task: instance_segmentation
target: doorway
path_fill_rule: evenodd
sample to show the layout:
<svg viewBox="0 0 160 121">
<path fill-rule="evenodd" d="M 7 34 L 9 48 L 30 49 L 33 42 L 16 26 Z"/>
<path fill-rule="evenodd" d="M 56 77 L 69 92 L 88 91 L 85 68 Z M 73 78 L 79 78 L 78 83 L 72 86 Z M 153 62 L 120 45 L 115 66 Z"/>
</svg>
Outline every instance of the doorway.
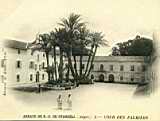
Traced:
<svg viewBox="0 0 160 121">
<path fill-rule="evenodd" d="M 114 82 L 114 76 L 115 75 L 111 74 L 109 76 L 109 82 Z"/>
<path fill-rule="evenodd" d="M 99 76 L 99 81 L 102 82 L 104 81 L 104 76 L 105 75 L 101 74 Z"/>
</svg>

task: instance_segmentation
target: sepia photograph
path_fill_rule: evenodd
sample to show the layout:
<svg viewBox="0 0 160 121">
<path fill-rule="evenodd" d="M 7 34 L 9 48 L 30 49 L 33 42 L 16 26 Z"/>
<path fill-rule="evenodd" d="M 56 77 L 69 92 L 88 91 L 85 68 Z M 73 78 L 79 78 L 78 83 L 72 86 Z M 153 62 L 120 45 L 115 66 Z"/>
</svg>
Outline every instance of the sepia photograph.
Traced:
<svg viewBox="0 0 160 121">
<path fill-rule="evenodd" d="M 160 92 L 160 74 L 160 13 L 160 0 L 98 0 L 8 0 L 2 1 L 0 1 L 0 121 L 25 120 L 70 120 L 77 121 L 86 120 L 109 121 L 139 121 L 160 121 Z"/>
</svg>

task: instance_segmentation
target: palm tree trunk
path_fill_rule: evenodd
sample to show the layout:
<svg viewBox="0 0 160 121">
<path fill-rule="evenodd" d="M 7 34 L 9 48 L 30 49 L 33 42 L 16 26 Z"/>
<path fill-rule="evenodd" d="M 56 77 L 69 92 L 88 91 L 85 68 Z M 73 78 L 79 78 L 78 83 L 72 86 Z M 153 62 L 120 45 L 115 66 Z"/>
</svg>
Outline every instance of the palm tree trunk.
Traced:
<svg viewBox="0 0 160 121">
<path fill-rule="evenodd" d="M 57 80 L 57 71 L 56 58 L 56 47 L 54 45 L 54 63 L 55 69 L 54 67 L 55 77 L 56 82 Z"/>
<path fill-rule="evenodd" d="M 94 45 L 93 47 L 92 45 L 91 50 L 91 51 L 88 58 L 86 67 L 85 71 L 84 76 L 85 78 L 89 67 L 89 65 L 91 58 L 93 50 Z"/>
<path fill-rule="evenodd" d="M 69 76 L 70 72 L 70 69 L 68 65 L 67 66 L 67 73 L 66 80 L 69 81 L 69 78 L 70 74 Z"/>
<path fill-rule="evenodd" d="M 46 56 L 47 63 L 47 67 L 48 71 L 47 70 L 48 77 L 48 81 L 50 81 L 50 77 L 49 64 L 49 52 L 45 52 Z"/>
<path fill-rule="evenodd" d="M 71 57 L 71 53 L 70 52 L 67 54 L 68 58 L 68 65 L 71 71 L 73 78 L 76 79 L 75 73 L 73 67 Z"/>
<path fill-rule="evenodd" d="M 76 56 L 75 55 L 73 56 L 74 60 L 74 67 L 76 76 L 78 76 L 77 67 Z"/>
<path fill-rule="evenodd" d="M 61 82 L 63 78 L 63 52 L 61 48 L 60 49 L 60 59 L 59 72 L 59 78 Z"/>
<path fill-rule="evenodd" d="M 92 67 L 95 56 L 97 49 L 98 46 L 96 44 L 95 48 L 94 53 L 93 53 L 91 62 L 89 70 L 87 74 L 87 77 L 91 76 L 90 75 L 90 74 Z"/>
<path fill-rule="evenodd" d="M 54 80 L 54 71 L 52 71 L 52 80 Z"/>
<path fill-rule="evenodd" d="M 82 75 L 82 61 L 83 57 L 84 56 L 80 55 L 80 65 L 79 72 L 80 78 Z"/>
</svg>

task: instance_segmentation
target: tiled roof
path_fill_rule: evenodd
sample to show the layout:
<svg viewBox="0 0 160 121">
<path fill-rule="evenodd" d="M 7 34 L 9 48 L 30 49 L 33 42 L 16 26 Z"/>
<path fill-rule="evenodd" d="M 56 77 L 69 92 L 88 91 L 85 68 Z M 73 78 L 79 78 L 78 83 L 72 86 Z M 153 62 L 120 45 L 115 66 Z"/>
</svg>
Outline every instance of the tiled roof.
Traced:
<svg viewBox="0 0 160 121">
<path fill-rule="evenodd" d="M 95 56 L 94 61 L 95 62 L 144 62 L 144 56 Z M 88 56 L 83 56 L 83 61 L 88 61 Z M 76 61 L 79 61 L 79 57 L 75 58 L 78 60 Z"/>
<path fill-rule="evenodd" d="M 117 61 L 144 61 L 144 57 L 142 56 L 96 56 L 94 60 L 95 61 L 108 61 L 112 62 Z"/>
<path fill-rule="evenodd" d="M 27 44 L 29 43 L 25 42 L 19 41 L 11 39 L 6 39 L 4 40 L 3 41 L 3 45 L 6 47 L 18 49 L 21 49 L 26 50 L 27 48 Z"/>
</svg>

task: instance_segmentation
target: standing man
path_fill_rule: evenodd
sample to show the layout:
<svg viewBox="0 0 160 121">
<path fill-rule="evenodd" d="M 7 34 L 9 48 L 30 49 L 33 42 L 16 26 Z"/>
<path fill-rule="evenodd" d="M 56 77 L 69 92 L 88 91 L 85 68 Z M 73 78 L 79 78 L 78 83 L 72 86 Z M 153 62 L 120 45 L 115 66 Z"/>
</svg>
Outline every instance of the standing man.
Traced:
<svg viewBox="0 0 160 121">
<path fill-rule="evenodd" d="M 68 94 L 67 102 L 68 106 L 68 109 L 71 110 L 72 109 L 72 105 L 71 94 Z"/>
<path fill-rule="evenodd" d="M 59 110 L 62 110 L 62 99 L 60 94 L 57 99 L 57 105 Z"/>
</svg>

